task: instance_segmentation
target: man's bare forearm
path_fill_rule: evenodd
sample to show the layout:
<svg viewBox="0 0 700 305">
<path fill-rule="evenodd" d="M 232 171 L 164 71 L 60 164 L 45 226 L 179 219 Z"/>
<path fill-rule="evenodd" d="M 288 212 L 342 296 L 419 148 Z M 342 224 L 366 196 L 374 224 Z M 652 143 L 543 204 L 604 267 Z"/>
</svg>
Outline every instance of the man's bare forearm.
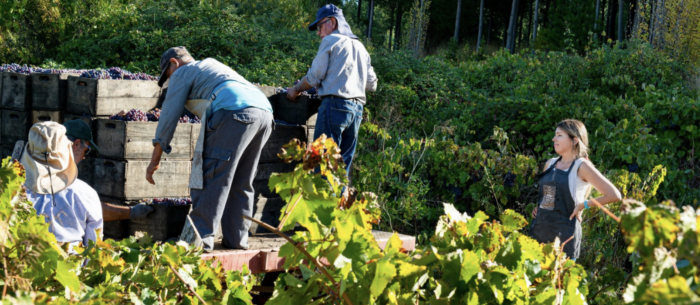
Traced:
<svg viewBox="0 0 700 305">
<path fill-rule="evenodd" d="M 300 82 L 296 85 L 294 86 L 296 91 L 299 92 L 306 91 L 312 88 L 313 88 L 308 82 L 306 77 L 303 77 Z"/>
<path fill-rule="evenodd" d="M 130 206 L 119 206 L 106 203 L 103 202 L 101 203 L 103 216 L 103 221 L 109 221 L 128 220 L 130 217 Z"/>
</svg>

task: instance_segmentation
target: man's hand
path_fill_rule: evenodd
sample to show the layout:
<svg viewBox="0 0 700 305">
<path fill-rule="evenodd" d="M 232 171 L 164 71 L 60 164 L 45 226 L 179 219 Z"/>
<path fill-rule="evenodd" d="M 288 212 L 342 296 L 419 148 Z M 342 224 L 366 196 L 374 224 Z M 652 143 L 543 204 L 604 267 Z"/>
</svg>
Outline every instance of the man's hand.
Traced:
<svg viewBox="0 0 700 305">
<path fill-rule="evenodd" d="M 149 183 L 155 185 L 155 182 L 153 178 L 153 173 L 154 175 L 155 171 L 159 169 L 160 165 L 161 164 L 157 163 L 151 162 L 147 168 L 146 179 Z"/>
<path fill-rule="evenodd" d="M 287 94 L 287 98 L 292 101 L 296 102 L 297 97 L 301 94 L 301 91 L 298 91 L 295 85 L 294 87 L 289 88 Z"/>
<path fill-rule="evenodd" d="M 129 218 L 132 219 L 142 219 L 147 217 L 150 213 L 154 212 L 154 208 L 148 205 L 142 204 L 138 204 L 138 205 L 130 207 L 130 213 Z"/>
<path fill-rule="evenodd" d="M 537 207 L 535 207 L 532 211 L 532 217 L 535 218 L 536 218 L 537 212 Z"/>
</svg>

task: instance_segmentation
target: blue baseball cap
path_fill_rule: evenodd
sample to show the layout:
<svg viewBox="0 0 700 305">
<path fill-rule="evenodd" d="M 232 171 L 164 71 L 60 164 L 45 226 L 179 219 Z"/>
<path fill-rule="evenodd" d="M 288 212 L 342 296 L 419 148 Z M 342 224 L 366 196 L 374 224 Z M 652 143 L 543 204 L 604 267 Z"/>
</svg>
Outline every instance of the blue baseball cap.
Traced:
<svg viewBox="0 0 700 305">
<path fill-rule="evenodd" d="M 331 4 L 328 4 L 318 9 L 317 17 L 315 21 L 308 26 L 309 31 L 316 31 L 319 21 L 327 17 L 332 17 L 336 18 L 338 25 L 338 32 L 343 35 L 347 36 L 354 39 L 358 38 L 353 34 L 349 25 L 345 19 L 341 9 L 336 6 Z"/>
</svg>

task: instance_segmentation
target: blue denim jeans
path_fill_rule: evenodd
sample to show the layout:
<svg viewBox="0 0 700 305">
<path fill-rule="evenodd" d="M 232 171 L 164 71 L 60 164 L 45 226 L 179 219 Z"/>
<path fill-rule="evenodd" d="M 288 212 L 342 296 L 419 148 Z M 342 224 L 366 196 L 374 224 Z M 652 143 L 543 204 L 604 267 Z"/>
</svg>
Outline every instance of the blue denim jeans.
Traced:
<svg viewBox="0 0 700 305">
<path fill-rule="evenodd" d="M 346 168 L 346 170 L 349 174 L 357 143 L 359 130 L 362 119 L 363 105 L 350 100 L 326 97 L 319 108 L 317 118 L 314 136 L 314 140 L 319 138 L 321 134 L 325 134 L 333 139 L 339 146 Z"/>
</svg>

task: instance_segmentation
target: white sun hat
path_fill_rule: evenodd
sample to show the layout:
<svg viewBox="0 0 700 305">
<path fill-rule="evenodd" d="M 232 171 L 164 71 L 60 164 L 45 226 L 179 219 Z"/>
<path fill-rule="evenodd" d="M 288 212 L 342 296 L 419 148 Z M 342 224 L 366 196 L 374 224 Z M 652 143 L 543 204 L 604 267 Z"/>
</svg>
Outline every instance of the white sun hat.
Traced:
<svg viewBox="0 0 700 305">
<path fill-rule="evenodd" d="M 73 183 L 77 177 L 78 172 L 72 151 L 72 142 L 66 137 L 66 129 L 63 125 L 50 121 L 34 124 L 29 131 L 28 140 L 21 158 L 19 162 L 24 166 L 26 175 L 25 186 L 37 194 L 54 194 L 65 189 Z"/>
</svg>

